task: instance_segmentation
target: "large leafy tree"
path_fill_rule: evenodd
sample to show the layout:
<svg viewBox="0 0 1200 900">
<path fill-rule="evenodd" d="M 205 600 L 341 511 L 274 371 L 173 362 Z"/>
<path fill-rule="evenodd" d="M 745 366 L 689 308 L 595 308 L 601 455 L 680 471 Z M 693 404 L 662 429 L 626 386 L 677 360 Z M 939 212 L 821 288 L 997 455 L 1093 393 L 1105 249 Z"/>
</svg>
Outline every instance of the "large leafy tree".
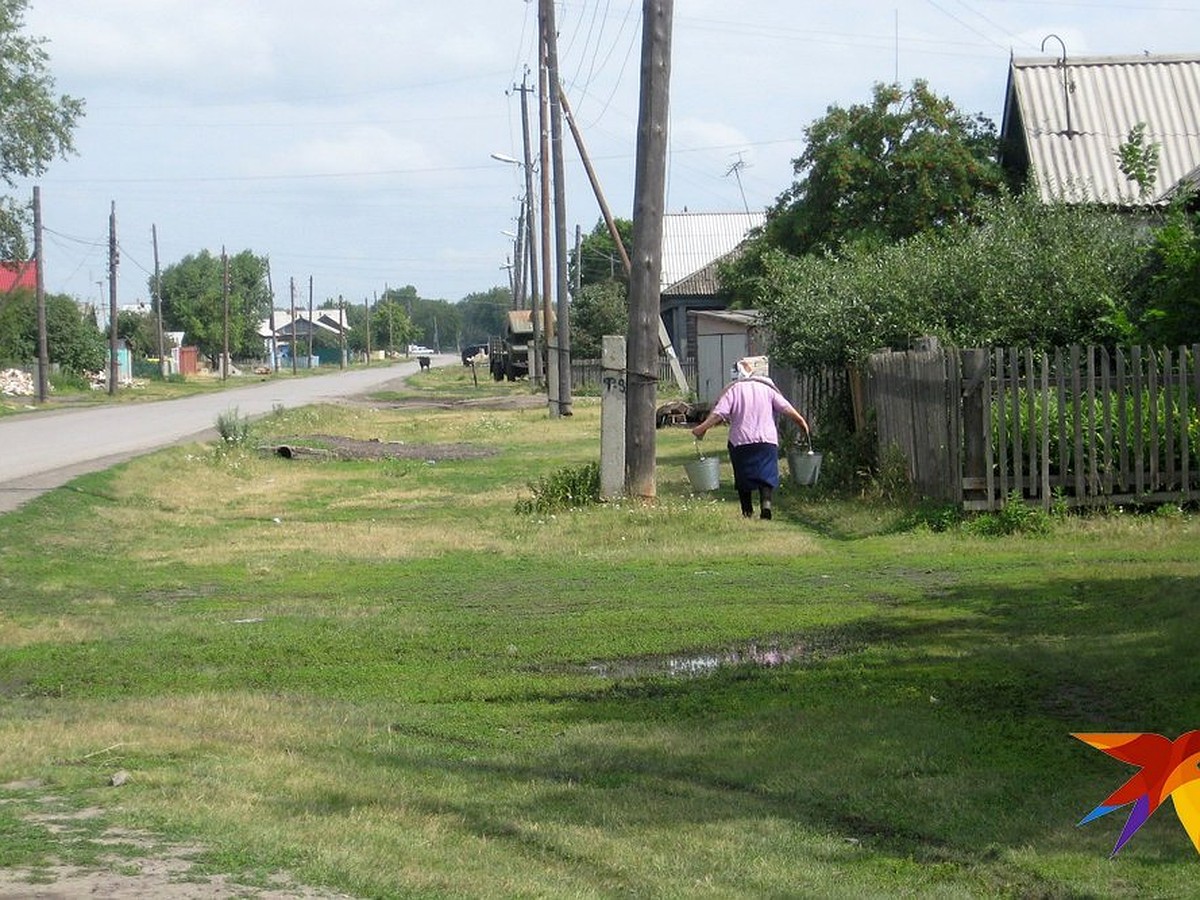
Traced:
<svg viewBox="0 0 1200 900">
<path fill-rule="evenodd" d="M 613 280 L 628 283 L 619 250 L 605 222 L 600 219 L 591 232 L 581 239 L 578 251 L 571 249 L 569 256 L 569 269 L 571 282 L 583 285 L 598 284 Z M 615 224 L 628 255 L 632 245 L 633 223 L 629 220 L 617 218 Z"/>
<path fill-rule="evenodd" d="M 118 337 L 126 342 L 135 357 L 141 359 L 158 355 L 158 339 L 157 318 L 150 312 L 131 310 L 122 310 L 118 312 L 117 325 Z"/>
<path fill-rule="evenodd" d="M 506 314 L 512 305 L 512 295 L 508 288 L 496 287 L 486 292 L 469 294 L 459 302 L 462 326 L 461 340 L 464 345 L 472 345 L 486 343 L 489 338 L 503 334 Z"/>
<path fill-rule="evenodd" d="M 346 337 L 347 349 L 353 352 L 364 352 L 369 348 L 373 352 L 403 352 L 407 344 L 416 338 L 416 330 L 408 316 L 406 308 L 389 292 L 385 292 L 384 296 L 371 303 L 369 313 L 366 304 L 345 304 L 345 314 L 348 331 Z M 338 308 L 338 301 L 327 301 L 322 307 L 334 309 Z M 370 335 L 369 345 L 367 338 L 369 329 Z"/>
<path fill-rule="evenodd" d="M 907 91 L 899 85 L 875 84 L 871 102 L 847 107 L 834 106 L 806 129 L 807 147 L 793 163 L 796 180 L 769 211 L 765 232 L 766 244 L 795 254 L 836 249 L 845 244 L 863 240 L 876 245 L 894 242 L 927 230 L 973 216 L 981 200 L 1002 190 L 1005 178 L 996 160 L 998 142 L 993 124 L 981 115 L 970 116 L 960 113 L 949 99 L 934 94 L 924 80 L 916 80 Z"/>
<path fill-rule="evenodd" d="M 858 243 L 837 254 L 794 256 L 775 249 L 763 256 L 765 276 L 757 282 L 757 303 L 776 337 L 775 355 L 802 371 L 860 362 L 874 349 L 905 349 L 915 337 L 932 334 L 958 346 L 1030 346 L 1044 349 L 1076 342 L 1110 343 L 1127 337 L 1127 306 L 1142 263 L 1142 239 L 1115 212 L 1041 203 L 1033 194 L 992 199 L 979 209 L 979 221 L 921 234 L 877 249 Z"/>
<path fill-rule="evenodd" d="M 196 346 L 216 367 L 223 351 L 224 341 L 225 306 L 223 282 L 224 268 L 222 257 L 204 250 L 162 270 L 161 300 L 165 329 L 185 332 L 185 342 Z M 272 303 L 267 280 L 267 259 L 245 250 L 229 258 L 229 332 L 230 352 L 236 359 L 262 356 L 263 348 L 257 327 L 270 315 Z"/>
<path fill-rule="evenodd" d="M 626 286 L 621 282 L 610 280 L 600 283 L 583 284 L 579 295 L 572 300 L 571 322 L 572 356 L 582 359 L 597 359 L 602 356 L 603 335 L 624 335 L 628 326 L 628 303 Z"/>
<path fill-rule="evenodd" d="M 47 70 L 48 56 L 44 48 L 45 40 L 21 33 L 29 0 L 0 0 L 0 177 L 10 188 L 15 186 L 17 177 L 30 177 L 42 174 L 53 159 L 74 152 L 72 131 L 84 108 L 83 100 L 64 95 L 56 96 L 53 78 Z M 0 252 L 4 259 L 25 259 L 29 253 L 24 234 L 28 219 L 28 206 L 9 197 L 0 198 Z"/>
<path fill-rule="evenodd" d="M 1139 291 L 1131 312 L 1131 323 L 1140 335 L 1154 343 L 1171 346 L 1200 341 L 1200 214 L 1189 211 L 1184 203 L 1178 203 L 1169 210 L 1165 222 L 1155 230 L 1147 254 Z"/>
<path fill-rule="evenodd" d="M 426 346 L 440 350 L 444 347 L 454 345 L 462 329 L 461 311 L 457 305 L 442 299 L 425 299 L 417 297 L 405 301 L 410 309 L 409 316 L 416 330 L 415 339 Z"/>
<path fill-rule="evenodd" d="M 46 295 L 47 346 L 50 362 L 69 372 L 79 375 L 102 370 L 108 360 L 108 349 L 105 337 L 97 328 L 94 318 L 84 313 L 76 302 L 67 295 Z M 34 294 L 27 290 L 19 290 L 0 299 L 0 364 L 23 364 L 37 356 L 37 318 Z"/>
</svg>

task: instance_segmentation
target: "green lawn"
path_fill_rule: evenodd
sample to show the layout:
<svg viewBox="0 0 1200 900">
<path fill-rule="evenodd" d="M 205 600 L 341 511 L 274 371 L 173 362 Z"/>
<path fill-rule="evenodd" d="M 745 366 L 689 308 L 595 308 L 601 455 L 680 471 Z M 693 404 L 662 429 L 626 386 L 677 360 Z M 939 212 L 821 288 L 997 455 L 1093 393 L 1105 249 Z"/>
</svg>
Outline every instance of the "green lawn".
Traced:
<svg viewBox="0 0 1200 900">
<path fill-rule="evenodd" d="M 274 871 L 359 896 L 1182 896 L 1194 891 L 1200 860 L 1168 802 L 1112 861 L 1125 811 L 1075 827 L 1132 770 L 1069 736 L 1076 731 L 1154 731 L 1173 737 L 1200 726 L 1198 523 L 1189 516 L 1110 516 L 1056 522 L 1051 536 L 991 538 L 900 528 L 904 511 L 783 490 L 774 522 L 742 521 L 728 479 L 715 497 L 690 496 L 682 465 L 695 451 L 685 429 L 659 431 L 659 500 L 528 516 L 513 510 L 535 479 L 597 457 L 598 406 L 582 397 L 571 419 L 549 420 L 544 409 L 333 407 L 280 413 L 256 425 L 256 436 L 332 434 L 426 446 L 465 443 L 497 451 L 488 458 L 329 462 L 283 459 L 236 448 L 181 446 L 82 479 L 0 519 L 0 781 L 0 840 L 0 867 L 38 867 L 53 858 L 96 863 L 95 842 L 49 831 L 35 814 L 49 802 L 95 812 L 88 828 L 138 828 L 205 847 L 204 868 L 260 884 Z M 116 769 L 131 774 L 123 788 L 106 784 Z"/>
</svg>

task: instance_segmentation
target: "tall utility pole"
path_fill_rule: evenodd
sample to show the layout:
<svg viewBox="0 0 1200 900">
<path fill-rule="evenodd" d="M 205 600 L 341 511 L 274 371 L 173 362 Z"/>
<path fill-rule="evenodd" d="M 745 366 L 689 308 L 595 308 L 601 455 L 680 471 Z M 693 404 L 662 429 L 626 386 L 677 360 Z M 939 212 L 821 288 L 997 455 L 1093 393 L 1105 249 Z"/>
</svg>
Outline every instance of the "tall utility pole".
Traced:
<svg viewBox="0 0 1200 900">
<path fill-rule="evenodd" d="M 271 267 L 269 257 L 266 262 L 266 271 L 268 283 L 268 289 L 271 305 L 269 321 L 269 326 L 271 334 L 270 340 L 271 354 L 271 370 L 274 375 L 278 370 L 278 351 L 276 333 L 275 298 L 273 287 Z"/>
<path fill-rule="evenodd" d="M 290 312 L 290 338 L 289 343 L 292 373 L 294 377 L 297 372 L 296 347 L 296 290 L 295 279 L 294 276 L 290 278 L 290 299 L 291 303 Z"/>
<path fill-rule="evenodd" d="M 344 296 L 339 294 L 338 302 L 339 318 L 340 354 L 340 361 L 339 368 L 344 370 L 346 366 L 347 345 L 346 344 L 345 324 L 347 320 Z"/>
<path fill-rule="evenodd" d="M 152 224 L 152 243 L 154 259 L 154 282 L 155 304 L 157 323 L 158 352 L 161 376 L 166 378 L 169 373 L 169 367 L 165 357 L 160 265 L 156 225 Z"/>
<path fill-rule="evenodd" d="M 224 245 L 222 251 L 222 289 L 223 311 L 223 346 L 222 371 L 221 376 L 223 381 L 228 378 L 230 371 L 230 353 L 229 336 L 230 320 L 229 299 L 229 260 Z"/>
<path fill-rule="evenodd" d="M 109 302 L 110 324 L 110 356 L 108 376 L 108 394 L 115 397 L 119 372 L 118 351 L 118 333 L 116 287 L 117 280 L 118 256 L 116 229 L 115 201 L 112 200 L 109 223 Z"/>
<path fill-rule="evenodd" d="M 643 32 L 641 66 L 641 91 L 637 138 L 632 267 L 630 274 L 630 309 L 627 345 L 626 489 L 631 496 L 650 498 L 656 496 L 655 467 L 655 427 L 657 364 L 657 331 L 660 320 L 660 297 L 662 230 L 666 173 L 666 157 L 673 0 L 643 0 Z"/>
<path fill-rule="evenodd" d="M 553 416 L 558 415 L 558 357 L 552 317 L 552 298 L 554 294 L 552 279 L 551 196 L 551 180 L 552 170 L 550 146 L 549 73 L 548 54 L 554 28 L 554 0 L 539 0 L 540 61 L 539 68 L 539 108 L 540 154 L 542 285 L 544 335 L 546 344 L 546 380 L 549 412 Z"/>
<path fill-rule="evenodd" d="M 306 367 L 311 368 L 313 352 L 313 294 L 314 286 L 313 277 L 311 274 L 309 280 L 308 303 L 308 313 L 307 332 L 308 334 L 307 349 L 308 358 Z"/>
<path fill-rule="evenodd" d="M 555 414 L 562 416 L 571 416 L 571 374 L 570 361 L 568 255 L 565 191 L 565 169 L 563 148 L 561 96 L 557 44 L 557 30 L 555 22 L 553 0 L 547 0 L 546 63 L 549 91 L 554 190 L 556 295 L 557 329 L 555 348 L 557 359 L 558 393 L 558 408 Z"/>
<path fill-rule="evenodd" d="M 371 360 L 371 314 L 370 301 L 364 297 L 365 327 L 365 343 L 366 357 L 365 362 L 369 367 Z"/>
<path fill-rule="evenodd" d="M 527 200 L 522 198 L 520 208 L 517 231 L 514 240 L 514 251 L 512 263 L 513 310 L 524 310 L 525 287 L 524 282 L 524 236 L 526 225 L 526 212 Z"/>
<path fill-rule="evenodd" d="M 539 333 L 539 294 L 538 281 L 539 277 L 537 241 L 535 237 L 535 197 L 533 184 L 533 159 L 531 146 L 528 95 L 534 89 L 527 85 L 528 73 L 526 69 L 520 89 L 521 99 L 523 152 L 526 199 L 526 243 L 528 247 L 528 258 L 527 281 L 529 288 L 533 354 L 529 364 L 531 377 L 535 386 L 540 386 L 542 377 L 540 354 L 537 350 Z"/>
<path fill-rule="evenodd" d="M 599 207 L 622 264 L 623 270 L 627 280 L 631 273 L 631 263 L 622 237 L 618 229 L 591 161 L 578 126 L 565 93 L 560 88 L 560 98 L 563 110 Z M 658 323 L 659 343 L 660 349 L 666 354 L 678 387 L 682 394 L 687 395 L 690 389 L 678 358 L 660 314 Z"/>
<path fill-rule="evenodd" d="M 43 258 L 44 253 L 41 198 L 39 186 L 33 186 L 34 243 L 35 285 L 37 314 L 38 372 L 37 395 L 39 404 L 47 402 L 49 390 L 48 372 L 49 368 L 47 326 L 44 285 Z"/>
</svg>

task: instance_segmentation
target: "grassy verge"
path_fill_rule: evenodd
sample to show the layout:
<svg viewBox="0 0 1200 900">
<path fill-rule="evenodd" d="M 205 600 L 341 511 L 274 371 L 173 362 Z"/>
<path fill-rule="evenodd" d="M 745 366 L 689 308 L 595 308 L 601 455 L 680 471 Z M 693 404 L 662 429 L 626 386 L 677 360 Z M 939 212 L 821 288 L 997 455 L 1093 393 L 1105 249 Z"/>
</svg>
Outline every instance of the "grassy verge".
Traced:
<svg viewBox="0 0 1200 900">
<path fill-rule="evenodd" d="M 35 867 L 53 857 L 95 862 L 92 844 L 54 835 L 32 815 L 46 800 L 96 811 L 95 821 L 202 844 L 204 866 L 259 884 L 274 870 L 361 896 L 552 896 L 662 895 L 1183 896 L 1194 888 L 1197 857 L 1168 803 L 1111 862 L 1120 813 L 1078 829 L 1075 823 L 1129 775 L 1128 768 L 1071 738 L 1070 731 L 1159 731 L 1172 737 L 1200 725 L 1197 523 L 1191 517 L 1066 520 L 1038 539 L 901 529 L 903 511 L 811 499 L 798 488 L 780 491 L 775 522 L 742 521 L 728 483 L 714 496 L 692 496 L 681 464 L 695 451 L 685 429 L 659 432 L 659 500 L 519 516 L 513 508 L 535 479 L 595 458 L 599 421 L 595 402 L 581 400 L 572 419 L 550 420 L 544 410 L 305 408 L 259 422 L 260 435 L 333 434 L 420 446 L 477 445 L 497 451 L 492 457 L 342 461 L 287 460 L 230 447 L 178 447 L 91 475 L 0 520 L 0 792 L 0 866 Z M 106 782 L 120 768 L 132 776 L 120 789 Z"/>
<path fill-rule="evenodd" d="M 332 374 L 336 369 L 328 366 L 309 369 L 298 369 L 295 374 L 286 366 L 271 374 L 258 375 L 249 370 L 224 380 L 218 375 L 206 373 L 186 377 L 176 376 L 168 379 L 152 378 L 138 378 L 130 385 L 122 385 L 115 395 L 110 396 L 106 389 L 90 390 L 79 381 L 60 381 L 52 383 L 50 396 L 45 404 L 38 404 L 34 397 L 18 397 L 0 396 L 0 416 L 42 410 L 87 407 L 115 403 L 132 403 L 172 399 L 216 392 L 268 380 L 282 380 Z M 348 369 L 363 368 L 364 364 L 353 364 Z M 391 363 L 373 362 L 373 366 L 380 367 Z"/>
</svg>

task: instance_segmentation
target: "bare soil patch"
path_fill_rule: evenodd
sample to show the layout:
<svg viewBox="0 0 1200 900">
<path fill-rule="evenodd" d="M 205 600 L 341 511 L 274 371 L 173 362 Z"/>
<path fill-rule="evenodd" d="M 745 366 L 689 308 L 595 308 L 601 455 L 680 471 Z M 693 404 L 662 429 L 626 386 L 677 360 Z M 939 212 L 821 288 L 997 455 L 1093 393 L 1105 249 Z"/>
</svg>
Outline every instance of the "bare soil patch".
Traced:
<svg viewBox="0 0 1200 900">
<path fill-rule="evenodd" d="M 454 410 L 458 409 L 503 410 L 530 409 L 544 407 L 547 401 L 545 395 L 533 394 L 516 394 L 503 396 L 489 396 L 470 398 L 452 398 L 429 396 L 410 396 L 384 400 L 366 396 L 348 398 L 352 402 L 370 405 L 375 408 L 386 409 L 431 409 Z"/>
<path fill-rule="evenodd" d="M 86 840 L 109 851 L 99 855 L 99 865 L 86 867 L 56 863 L 44 866 L 0 868 L 0 898 L 21 898 L 25 900 L 68 900 L 91 897 L 113 900 L 269 900 L 352 900 L 351 896 L 296 884 L 286 873 L 275 876 L 267 887 L 239 884 L 226 874 L 200 874 L 193 872 L 195 860 L 204 848 L 193 845 L 169 844 L 149 832 L 112 828 Z M 98 809 L 53 813 L 28 817 L 54 834 L 73 839 L 81 839 L 80 824 L 103 814 Z M 21 787 L 20 783 L 3 787 Z"/>
</svg>

